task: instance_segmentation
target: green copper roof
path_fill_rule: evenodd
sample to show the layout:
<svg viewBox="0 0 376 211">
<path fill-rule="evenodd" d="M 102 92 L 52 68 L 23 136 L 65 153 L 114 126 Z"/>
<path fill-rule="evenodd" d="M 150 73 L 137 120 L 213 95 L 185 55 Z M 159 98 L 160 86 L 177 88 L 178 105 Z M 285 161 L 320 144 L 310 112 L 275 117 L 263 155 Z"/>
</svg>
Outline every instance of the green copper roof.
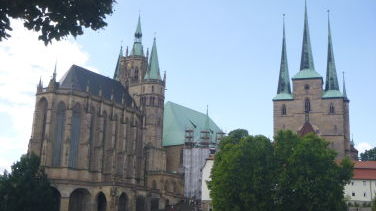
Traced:
<svg viewBox="0 0 376 211">
<path fill-rule="evenodd" d="M 121 58 L 123 55 L 123 51 L 122 46 L 121 46 L 119 54 L 117 63 L 116 65 L 114 74 L 113 79 L 118 80 L 118 77 L 120 73 L 120 62 Z"/>
<path fill-rule="evenodd" d="M 139 15 L 138 22 L 135 34 L 135 38 L 133 46 L 131 53 L 132 56 L 144 56 L 143 48 L 142 43 L 142 39 L 141 22 L 140 17 Z"/>
<path fill-rule="evenodd" d="M 277 94 L 276 97 L 273 98 L 273 101 L 284 100 L 293 100 L 293 98 L 292 94 L 288 93 L 279 93 L 281 94 Z"/>
<path fill-rule="evenodd" d="M 284 100 L 283 99 L 283 97 L 286 97 L 286 99 L 292 99 L 290 81 L 288 66 L 287 55 L 286 45 L 285 32 L 285 24 L 283 20 L 283 36 L 282 47 L 281 60 L 279 77 L 278 84 L 277 95 L 274 99 Z"/>
<path fill-rule="evenodd" d="M 307 10 L 307 6 L 305 3 L 305 9 L 304 26 L 303 39 L 301 57 L 300 71 L 307 69 L 315 70 L 314 65 L 312 53 L 310 38 L 309 29 L 308 19 Z"/>
<path fill-rule="evenodd" d="M 314 70 L 310 69 L 302 69 L 304 70 L 300 70 L 297 74 L 296 73 L 292 79 L 294 80 L 297 79 L 303 79 L 318 78 L 322 78 L 322 76 Z"/>
<path fill-rule="evenodd" d="M 325 87 L 325 91 L 332 90 L 339 90 L 339 87 L 338 82 L 336 69 L 334 56 L 332 42 L 331 31 L 330 26 L 329 13 L 328 15 L 328 50 L 327 63 L 326 80 Z"/>
<path fill-rule="evenodd" d="M 205 114 L 191 109 L 177 104 L 172 102 L 165 103 L 164 112 L 163 135 L 163 146 L 167 146 L 180 145 L 184 144 L 185 140 L 185 129 L 194 129 L 194 141 L 199 141 L 201 131 L 205 130 L 205 123 L 208 119 L 209 127 L 210 131 L 212 135 L 212 142 L 216 141 L 215 140 L 215 136 L 217 132 L 221 132 L 220 128 Z"/>
<path fill-rule="evenodd" d="M 322 97 L 323 98 L 342 98 L 344 97 L 342 93 L 338 90 L 327 90 L 329 91 L 324 91 L 324 93 Z"/>
<path fill-rule="evenodd" d="M 156 40 L 154 37 L 154 40 L 153 45 L 149 62 L 148 70 L 146 74 L 145 75 L 144 79 L 154 79 L 161 80 L 160 73 L 158 57 L 156 44 Z"/>
</svg>

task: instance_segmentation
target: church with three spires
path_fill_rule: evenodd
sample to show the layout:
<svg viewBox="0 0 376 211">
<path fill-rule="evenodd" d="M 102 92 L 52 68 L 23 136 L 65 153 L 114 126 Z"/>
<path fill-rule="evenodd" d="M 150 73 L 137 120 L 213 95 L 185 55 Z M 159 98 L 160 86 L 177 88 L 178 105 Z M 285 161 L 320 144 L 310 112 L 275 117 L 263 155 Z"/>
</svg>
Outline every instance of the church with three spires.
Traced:
<svg viewBox="0 0 376 211">
<path fill-rule="evenodd" d="M 347 96 L 344 78 L 342 91 L 340 91 L 335 62 L 329 16 L 328 10 L 328 42 L 327 63 L 325 83 L 323 78 L 315 69 L 312 52 L 308 20 L 307 7 L 305 5 L 303 38 L 300 68 L 298 72 L 290 79 L 287 58 L 285 27 L 285 23 L 283 23 L 283 28 L 282 51 L 277 92 L 277 94 L 273 99 L 274 135 L 280 130 L 291 130 L 296 132 L 302 136 L 311 132 L 316 134 L 326 139 L 329 143 L 329 147 L 337 152 L 337 158 L 341 159 L 348 156 L 357 161 L 358 152 L 354 147 L 354 145 L 350 138 L 349 105 L 350 100 Z"/>
</svg>

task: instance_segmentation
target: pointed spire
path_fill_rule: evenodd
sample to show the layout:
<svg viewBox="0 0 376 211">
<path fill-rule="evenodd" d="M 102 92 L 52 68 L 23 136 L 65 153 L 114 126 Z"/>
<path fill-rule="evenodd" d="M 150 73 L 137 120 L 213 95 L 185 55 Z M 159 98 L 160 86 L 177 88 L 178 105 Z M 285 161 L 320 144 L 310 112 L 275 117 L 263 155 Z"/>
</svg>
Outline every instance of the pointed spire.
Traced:
<svg viewBox="0 0 376 211">
<path fill-rule="evenodd" d="M 325 91 L 332 90 L 339 90 L 339 88 L 336 70 L 335 61 L 334 57 L 332 41 L 330 24 L 329 9 L 328 12 L 328 48 L 327 63 L 326 80 L 325 87 Z"/>
<path fill-rule="evenodd" d="M 37 87 L 37 93 L 42 92 L 43 88 L 43 84 L 41 78 L 41 76 Z"/>
<path fill-rule="evenodd" d="M 142 39 L 141 22 L 141 18 L 139 14 L 137 27 L 136 29 L 134 42 L 133 47 L 131 51 L 131 55 L 134 56 L 144 56 L 143 48 L 142 43 Z"/>
<path fill-rule="evenodd" d="M 156 38 L 154 37 L 153 47 L 152 48 L 150 57 L 148 70 L 146 74 L 144 79 L 152 79 L 161 80 L 160 73 L 160 71 L 158 57 L 156 43 Z"/>
<path fill-rule="evenodd" d="M 211 130 L 210 129 L 210 120 L 208 112 L 208 106 L 207 104 L 206 117 L 204 126 L 204 130 L 207 131 Z"/>
<path fill-rule="evenodd" d="M 286 44 L 285 29 L 285 14 L 283 14 L 283 33 L 282 50 L 280 68 L 280 72 L 279 77 L 277 94 L 285 93 L 286 94 L 291 94 L 290 80 L 289 75 L 288 65 L 287 56 Z"/>
<path fill-rule="evenodd" d="M 56 81 L 57 69 L 57 62 L 56 60 L 53 74 L 53 77 L 52 77 L 54 81 Z"/>
<path fill-rule="evenodd" d="M 123 56 L 123 49 L 121 44 L 120 52 L 119 53 L 118 60 L 116 65 L 114 74 L 113 79 L 118 80 L 118 79 L 120 72 L 120 68 L 121 64 L 120 63 L 121 59 Z"/>
<path fill-rule="evenodd" d="M 307 4 L 305 0 L 305 7 L 304 26 L 303 39 L 301 57 L 301 61 L 300 70 L 308 69 L 313 70 L 315 69 L 313 59 L 311 46 L 310 39 L 309 28 L 307 10 Z"/>
<path fill-rule="evenodd" d="M 343 96 L 347 101 L 348 99 L 346 90 L 345 81 L 345 73 L 343 72 L 342 71 L 343 75 Z"/>
</svg>

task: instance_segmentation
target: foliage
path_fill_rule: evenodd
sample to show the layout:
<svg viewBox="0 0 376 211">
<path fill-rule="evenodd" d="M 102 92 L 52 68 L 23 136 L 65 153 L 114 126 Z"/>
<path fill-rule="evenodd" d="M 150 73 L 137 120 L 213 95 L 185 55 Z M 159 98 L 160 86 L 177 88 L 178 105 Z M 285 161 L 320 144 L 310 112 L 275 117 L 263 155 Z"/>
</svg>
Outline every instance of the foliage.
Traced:
<svg viewBox="0 0 376 211">
<path fill-rule="evenodd" d="M 372 210 L 372 211 L 376 211 L 376 197 L 374 197 L 372 201 L 372 208 L 371 206 Z"/>
<path fill-rule="evenodd" d="M 211 194 L 216 210 L 231 210 L 235 211 L 250 210 L 272 210 L 271 203 L 271 192 L 273 183 L 271 183 L 273 167 L 273 148 L 269 140 L 263 136 L 248 136 L 240 138 L 240 136 L 230 136 L 226 138 L 227 143 L 223 146 L 221 151 L 216 156 L 214 166 L 212 172 L 212 181 L 208 183 L 211 190 Z M 228 140 L 233 138 L 233 143 Z"/>
<path fill-rule="evenodd" d="M 112 14 L 115 0 L 78 0 L 74 1 L 68 0 L 0 0 L 0 41 L 11 36 L 7 33 L 12 30 L 10 19 L 21 19 L 27 29 L 39 32 L 39 39 L 43 41 L 46 45 L 53 40 L 58 40 L 69 35 L 77 36 L 83 34 L 83 27 L 97 30 L 106 26 L 107 24 L 105 21 L 106 15 Z"/>
<path fill-rule="evenodd" d="M 230 133 L 224 138 L 224 142 L 220 144 L 220 150 L 216 155 L 209 184 L 214 210 L 344 210 L 346 206 L 342 187 L 351 179 L 353 164 L 347 157 L 338 163 L 335 161 L 336 153 L 328 148 L 328 143 L 316 135 L 310 134 L 301 138 L 291 131 L 280 131 L 272 144 L 270 140 L 263 136 L 234 136 Z"/>
<path fill-rule="evenodd" d="M 32 155 L 23 155 L 20 161 L 12 165 L 11 169 L 12 169 L 11 173 L 4 172 L 4 174 L 0 176 L 0 211 L 48 211 L 55 210 L 58 203 L 55 198 L 51 186 L 43 169 L 39 167 L 40 159 L 36 155 L 30 154 Z"/>
<path fill-rule="evenodd" d="M 369 150 L 366 150 L 366 151 L 360 154 L 360 157 L 362 161 L 376 161 L 376 147 Z"/>
</svg>

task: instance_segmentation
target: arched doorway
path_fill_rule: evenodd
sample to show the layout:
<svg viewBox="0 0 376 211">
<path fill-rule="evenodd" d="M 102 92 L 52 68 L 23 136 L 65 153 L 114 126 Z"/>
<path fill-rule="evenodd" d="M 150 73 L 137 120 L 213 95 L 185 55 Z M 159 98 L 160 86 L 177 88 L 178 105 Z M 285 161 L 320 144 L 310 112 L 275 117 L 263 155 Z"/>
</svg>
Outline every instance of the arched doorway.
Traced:
<svg viewBox="0 0 376 211">
<path fill-rule="evenodd" d="M 152 198 L 151 201 L 151 211 L 158 211 L 159 209 L 159 199 L 157 198 Z"/>
<path fill-rule="evenodd" d="M 51 187 L 51 191 L 53 196 L 54 204 L 53 202 L 54 206 L 52 210 L 53 211 L 59 211 L 60 209 L 60 204 L 61 196 L 60 192 L 56 189 L 57 188 Z"/>
<path fill-rule="evenodd" d="M 86 189 L 80 188 L 73 191 L 70 196 L 69 203 L 69 211 L 90 211 L 89 204 L 90 198 L 90 194 Z"/>
<path fill-rule="evenodd" d="M 145 211 L 145 198 L 142 196 L 137 196 L 136 201 L 136 211 Z"/>
<path fill-rule="evenodd" d="M 107 203 L 106 198 L 103 192 L 100 192 L 97 196 L 96 200 L 97 202 L 97 211 L 106 211 Z"/>
<path fill-rule="evenodd" d="M 118 207 L 118 211 L 127 211 L 128 199 L 127 195 L 124 193 L 122 193 L 119 198 Z"/>
</svg>

